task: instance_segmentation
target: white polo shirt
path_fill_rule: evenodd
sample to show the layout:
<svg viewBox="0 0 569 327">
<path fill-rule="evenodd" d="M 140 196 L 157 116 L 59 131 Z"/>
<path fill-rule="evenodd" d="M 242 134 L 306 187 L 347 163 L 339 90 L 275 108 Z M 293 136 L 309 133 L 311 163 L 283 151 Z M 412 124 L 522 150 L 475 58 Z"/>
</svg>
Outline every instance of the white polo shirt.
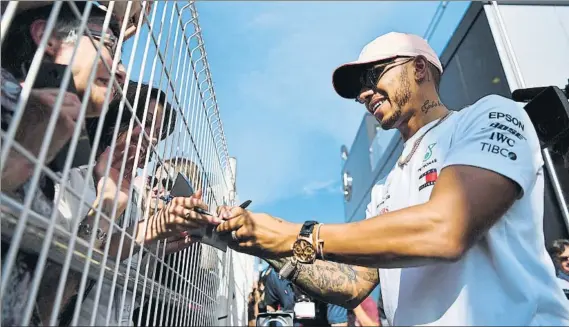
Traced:
<svg viewBox="0 0 569 327">
<path fill-rule="evenodd" d="M 569 326 L 569 303 L 557 284 L 553 265 L 544 245 L 543 226 L 544 187 L 543 162 L 536 132 L 528 116 L 519 104 L 499 96 L 491 95 L 481 99 L 473 105 L 453 114 L 445 121 L 427 133 L 409 163 L 402 168 L 395 166 L 383 185 L 374 186 L 366 216 L 372 218 L 387 212 L 401 209 L 427 202 L 442 168 L 453 165 L 470 165 L 494 171 L 518 183 L 524 194 L 489 231 L 484 238 L 477 243 L 457 262 L 432 264 L 420 267 L 400 269 L 380 269 L 379 274 L 385 312 L 390 325 L 479 325 L 493 326 L 504 325 L 515 326 L 560 325 Z M 403 156 L 410 152 L 416 139 L 425 133 L 436 121 L 423 127 L 404 145 Z"/>
</svg>

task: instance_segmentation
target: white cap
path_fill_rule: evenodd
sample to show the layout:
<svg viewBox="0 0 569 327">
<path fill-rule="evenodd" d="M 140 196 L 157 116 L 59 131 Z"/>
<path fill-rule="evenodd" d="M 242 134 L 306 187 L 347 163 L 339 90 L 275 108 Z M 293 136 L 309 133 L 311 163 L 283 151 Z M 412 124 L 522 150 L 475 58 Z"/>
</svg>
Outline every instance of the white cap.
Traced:
<svg viewBox="0 0 569 327">
<path fill-rule="evenodd" d="M 410 57 L 423 56 L 442 73 L 443 69 L 442 65 L 436 53 L 424 39 L 416 35 L 396 32 L 390 32 L 377 38 L 365 46 L 362 50 L 357 61 L 347 63 L 337 68 L 333 74 L 333 85 L 336 91 L 340 96 L 350 99 L 356 98 L 361 89 L 360 81 L 360 77 L 364 70 L 372 64 L 398 57 Z"/>
</svg>

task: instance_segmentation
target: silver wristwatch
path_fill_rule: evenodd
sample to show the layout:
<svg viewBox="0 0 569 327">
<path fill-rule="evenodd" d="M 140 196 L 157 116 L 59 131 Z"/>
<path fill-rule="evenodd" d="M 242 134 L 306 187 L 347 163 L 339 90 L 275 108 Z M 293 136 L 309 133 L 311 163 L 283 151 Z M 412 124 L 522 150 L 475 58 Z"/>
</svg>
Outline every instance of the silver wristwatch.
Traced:
<svg viewBox="0 0 569 327">
<path fill-rule="evenodd" d="M 290 261 L 286 261 L 288 262 L 280 269 L 279 274 L 280 278 L 283 279 L 290 280 L 291 278 L 294 274 L 297 269 L 298 265 L 298 261 L 293 257 Z"/>
</svg>

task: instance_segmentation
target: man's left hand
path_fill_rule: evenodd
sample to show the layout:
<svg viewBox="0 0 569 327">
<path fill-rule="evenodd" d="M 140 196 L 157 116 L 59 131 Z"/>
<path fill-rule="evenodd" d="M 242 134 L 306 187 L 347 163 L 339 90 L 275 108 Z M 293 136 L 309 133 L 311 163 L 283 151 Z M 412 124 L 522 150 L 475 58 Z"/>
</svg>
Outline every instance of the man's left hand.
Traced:
<svg viewBox="0 0 569 327">
<path fill-rule="evenodd" d="M 217 227 L 217 231 L 227 238 L 229 247 L 237 251 L 253 255 L 264 258 L 271 258 L 284 257 L 292 255 L 292 245 L 295 240 L 300 230 L 300 226 L 269 215 L 264 213 L 253 213 L 238 207 L 231 208 L 225 207 L 221 207 L 217 209 L 219 217 L 225 220 Z M 234 230 L 237 241 L 231 235 Z"/>
</svg>

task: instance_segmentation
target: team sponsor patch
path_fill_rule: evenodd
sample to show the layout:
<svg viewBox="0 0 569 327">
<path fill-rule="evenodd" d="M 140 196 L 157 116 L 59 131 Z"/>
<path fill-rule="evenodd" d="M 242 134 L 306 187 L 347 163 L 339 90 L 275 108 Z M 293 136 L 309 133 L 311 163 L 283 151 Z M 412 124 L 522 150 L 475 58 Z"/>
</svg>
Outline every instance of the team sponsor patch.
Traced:
<svg viewBox="0 0 569 327">
<path fill-rule="evenodd" d="M 419 173 L 430 166 L 436 163 L 437 163 L 437 159 L 433 159 L 431 160 L 423 163 L 423 164 L 418 170 Z"/>
<path fill-rule="evenodd" d="M 523 131 L 525 130 L 525 127 L 521 120 L 509 114 L 505 114 L 501 112 L 490 112 L 488 118 L 491 119 L 495 119 L 499 120 L 503 119 L 507 122 L 512 124 Z"/>
<path fill-rule="evenodd" d="M 436 145 L 436 143 L 433 143 L 427 146 L 427 150 L 424 156 L 423 161 L 424 162 L 430 159 L 432 159 L 431 158 L 433 154 L 433 150 Z"/>
<path fill-rule="evenodd" d="M 517 161 L 517 155 L 515 152 L 511 151 L 507 148 L 498 146 L 498 145 L 488 143 L 484 142 L 481 142 L 481 151 L 484 152 L 492 153 L 493 154 L 503 156 L 501 157 L 507 158 L 513 161 Z"/>
<path fill-rule="evenodd" d="M 492 128 L 492 129 L 496 129 L 502 131 L 507 132 L 511 134 L 520 140 L 526 140 L 525 136 L 523 136 L 520 132 L 513 128 L 507 125 L 503 124 L 499 122 L 495 122 L 490 124 L 488 128 L 481 128 L 484 130 Z"/>
<path fill-rule="evenodd" d="M 489 139 L 493 141 L 498 142 L 504 145 L 511 147 L 515 146 L 516 142 L 513 138 L 509 137 L 505 134 L 498 132 L 491 132 L 490 136 L 489 134 Z"/>
<path fill-rule="evenodd" d="M 437 169 L 429 169 L 424 173 L 420 175 L 419 180 L 424 183 L 423 184 L 419 186 L 419 191 L 427 187 L 434 185 L 438 177 Z"/>
</svg>

